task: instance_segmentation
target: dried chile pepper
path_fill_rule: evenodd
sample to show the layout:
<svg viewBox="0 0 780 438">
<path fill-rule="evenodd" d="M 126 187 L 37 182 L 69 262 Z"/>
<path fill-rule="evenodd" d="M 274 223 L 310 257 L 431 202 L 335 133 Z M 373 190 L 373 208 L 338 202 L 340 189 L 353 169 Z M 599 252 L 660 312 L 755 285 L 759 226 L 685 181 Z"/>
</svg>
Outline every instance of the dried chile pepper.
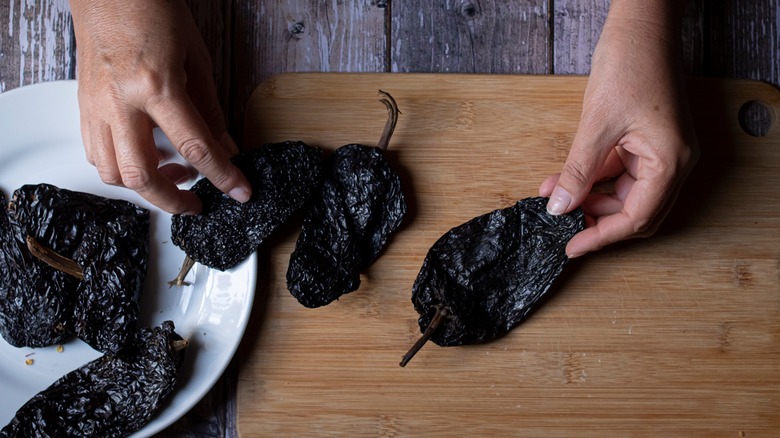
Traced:
<svg viewBox="0 0 780 438">
<path fill-rule="evenodd" d="M 584 229 L 584 216 L 580 208 L 566 215 L 554 216 L 546 212 L 547 198 L 536 197 L 518 201 L 514 206 L 479 216 L 445 233 L 430 249 L 413 286 L 412 301 L 420 317 L 418 321 L 423 336 L 402 359 L 401 366 L 405 366 L 428 339 L 441 346 L 452 346 L 485 342 L 502 336 L 524 320 L 562 271 L 568 260 L 565 251 L 566 244 L 578 232 Z"/>
<path fill-rule="evenodd" d="M 374 147 L 357 144 L 348 144 L 337 149 L 328 159 L 326 166 L 326 176 L 320 189 L 313 197 L 303 221 L 302 229 L 290 259 L 287 274 L 287 286 L 292 295 L 303 305 L 310 308 L 326 305 L 343 295 L 357 289 L 360 284 L 360 272 L 373 263 L 387 243 L 391 235 L 399 226 L 405 214 L 407 207 L 401 188 L 400 178 L 383 157 L 397 122 L 399 112 L 393 97 L 380 90 L 383 97 L 381 101 L 388 107 L 388 119 L 378 145 Z"/>
<path fill-rule="evenodd" d="M 134 337 L 139 310 L 138 303 L 146 274 L 149 248 L 149 211 L 128 202 L 60 188 L 48 184 L 24 185 L 15 191 L 9 205 L 3 197 L 0 222 L 0 332 L 9 344 L 16 346 L 41 347 L 62 342 L 74 334 L 99 351 L 113 354 L 119 351 Z"/>
<path fill-rule="evenodd" d="M 71 336 L 67 326 L 76 288 L 76 279 L 70 277 L 66 274 L 36 260 L 16 238 L 18 234 L 10 222 L 5 195 L 0 193 L 0 333 L 9 344 L 16 346 L 41 347 L 63 342 Z"/>
<path fill-rule="evenodd" d="M 186 343 L 175 331 L 172 321 L 165 321 L 158 327 L 140 329 L 125 350 L 118 355 L 104 355 L 61 377 L 47 388 L 35 395 L 18 410 L 13 418 L 0 432 L 1 438 L 32 437 L 124 437 L 138 430 L 148 423 L 174 388 L 183 362 Z"/>
<path fill-rule="evenodd" d="M 296 211 L 301 208 L 312 192 L 320 183 L 322 171 L 322 149 L 309 146 L 302 142 L 288 141 L 274 144 L 266 144 L 256 150 L 240 153 L 231 160 L 245 175 L 251 184 L 253 192 L 251 199 L 242 204 L 224 194 L 205 178 L 201 179 L 190 189 L 199 196 L 204 205 L 200 215 L 173 215 L 171 229 L 173 243 L 184 251 L 189 259 L 220 270 L 232 268 L 255 251 L 270 234 Z M 171 284 L 181 285 L 186 274 L 188 261 L 185 261 L 185 268 Z"/>
</svg>

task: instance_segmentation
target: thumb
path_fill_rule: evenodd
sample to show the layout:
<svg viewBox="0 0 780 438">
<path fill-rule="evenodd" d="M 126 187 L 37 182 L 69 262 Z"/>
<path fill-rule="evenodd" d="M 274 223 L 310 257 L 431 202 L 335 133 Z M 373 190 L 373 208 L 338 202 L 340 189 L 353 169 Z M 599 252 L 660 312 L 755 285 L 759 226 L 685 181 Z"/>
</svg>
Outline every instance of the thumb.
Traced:
<svg viewBox="0 0 780 438">
<path fill-rule="evenodd" d="M 597 179 L 610 151 L 615 145 L 615 140 L 602 131 L 593 129 L 582 120 L 565 163 L 558 179 L 551 192 L 547 207 L 548 214 L 556 215 L 565 214 L 580 206 L 588 195 L 593 184 Z"/>
</svg>

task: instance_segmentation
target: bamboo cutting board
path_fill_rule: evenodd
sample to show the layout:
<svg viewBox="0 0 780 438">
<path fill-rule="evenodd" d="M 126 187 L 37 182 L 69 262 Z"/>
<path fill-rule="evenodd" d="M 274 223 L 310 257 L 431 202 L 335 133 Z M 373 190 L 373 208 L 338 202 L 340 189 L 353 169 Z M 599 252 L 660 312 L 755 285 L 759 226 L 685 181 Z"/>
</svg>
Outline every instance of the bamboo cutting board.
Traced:
<svg viewBox="0 0 780 438">
<path fill-rule="evenodd" d="M 386 108 L 377 101 L 378 88 L 395 96 L 402 113 L 387 156 L 401 175 L 410 207 L 405 223 L 380 259 L 362 275 L 362 288 L 319 310 L 303 308 L 285 289 L 285 274 L 301 218 L 283 229 L 261 249 L 257 295 L 252 320 L 239 350 L 240 376 L 238 391 L 239 429 L 243 436 L 518 436 L 541 437 L 602 436 L 677 436 L 760 437 L 780 434 L 780 125 L 780 92 L 759 82 L 725 80 L 692 80 L 689 88 L 703 156 L 663 229 L 653 237 L 616 245 L 571 263 L 546 304 L 503 339 L 484 345 L 442 348 L 430 343 L 403 369 L 398 361 L 420 334 L 410 298 L 411 287 L 429 247 L 447 230 L 476 216 L 534 195 L 545 177 L 561 169 L 577 126 L 586 78 L 412 74 L 289 74 L 272 78 L 257 89 L 247 106 L 247 145 L 297 139 L 330 150 L 347 143 L 376 144 L 386 119 Z M 748 136 L 740 127 L 738 116 L 746 101 L 758 103 L 771 127 L 763 137 Z"/>
</svg>

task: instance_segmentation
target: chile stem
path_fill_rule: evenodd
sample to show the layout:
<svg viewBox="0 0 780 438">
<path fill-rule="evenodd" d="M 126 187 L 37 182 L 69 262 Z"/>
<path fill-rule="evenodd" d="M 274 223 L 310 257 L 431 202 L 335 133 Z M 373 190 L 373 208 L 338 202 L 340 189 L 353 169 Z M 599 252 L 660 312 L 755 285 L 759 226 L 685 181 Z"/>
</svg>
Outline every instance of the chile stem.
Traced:
<svg viewBox="0 0 780 438">
<path fill-rule="evenodd" d="M 40 243 L 31 236 L 27 236 L 26 239 L 27 246 L 32 255 L 53 268 L 75 277 L 80 280 L 84 279 L 83 271 L 77 262 L 58 253 L 52 249 L 45 246 Z"/>
<path fill-rule="evenodd" d="M 410 361 L 431 337 L 448 315 L 448 311 L 446 307 L 442 306 L 437 306 L 434 316 L 423 334 L 403 357 L 399 365 L 403 367 Z"/>
<path fill-rule="evenodd" d="M 383 151 L 386 151 L 396 126 L 400 112 L 394 98 L 388 93 L 382 90 L 379 90 L 380 95 L 384 97 L 380 101 L 387 107 L 388 113 L 388 118 L 378 144 L 377 147 Z"/>
<path fill-rule="evenodd" d="M 188 347 L 189 343 L 187 340 L 182 339 L 172 340 L 171 346 L 173 351 L 176 352 L 180 351 Z"/>
<path fill-rule="evenodd" d="M 189 286 L 191 283 L 184 280 L 187 275 L 196 262 L 187 255 L 184 260 L 183 265 L 181 268 L 179 273 L 176 278 L 168 282 L 169 287 L 176 286 Z"/>
</svg>

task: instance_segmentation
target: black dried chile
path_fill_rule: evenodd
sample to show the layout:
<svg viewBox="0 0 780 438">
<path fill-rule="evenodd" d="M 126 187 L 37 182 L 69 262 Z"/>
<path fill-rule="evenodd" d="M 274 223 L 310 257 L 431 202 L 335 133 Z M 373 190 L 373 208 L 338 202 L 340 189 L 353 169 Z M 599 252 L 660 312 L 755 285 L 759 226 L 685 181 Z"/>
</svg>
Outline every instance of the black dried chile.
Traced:
<svg viewBox="0 0 780 438">
<path fill-rule="evenodd" d="M 412 301 L 419 316 L 418 322 L 423 336 L 402 359 L 401 366 L 405 365 L 428 339 L 441 346 L 451 346 L 486 342 L 504 335 L 524 320 L 561 273 L 568 260 L 565 251 L 566 244 L 575 234 L 584 229 L 584 213 L 579 209 L 566 215 L 554 216 L 546 212 L 547 198 L 535 197 L 519 201 L 512 207 L 497 210 L 475 218 L 446 232 L 430 249 L 413 286 Z"/>
<path fill-rule="evenodd" d="M 287 141 L 282 143 L 266 144 L 257 149 L 241 153 L 233 157 L 232 161 L 245 175 L 252 186 L 253 194 L 250 200 L 242 204 L 222 193 L 209 180 L 202 178 L 191 189 L 202 201 L 203 209 L 200 215 L 173 215 L 171 230 L 173 243 L 185 251 L 188 258 L 207 266 L 221 270 L 230 269 L 245 259 L 262 244 L 268 236 L 302 207 L 312 192 L 320 183 L 322 176 L 322 149 L 309 146 L 302 142 Z M 184 270 L 171 284 L 181 285 L 186 274 Z"/>
<path fill-rule="evenodd" d="M 183 362 L 186 343 L 175 331 L 172 321 L 165 321 L 159 327 L 139 330 L 123 352 L 118 355 L 104 355 L 63 376 L 47 388 L 34 396 L 17 411 L 14 417 L 0 432 L 1 438 L 44 437 L 123 437 L 131 434 L 147 424 L 174 388 Z"/>
<path fill-rule="evenodd" d="M 149 242 L 149 212 L 129 202 L 63 189 L 48 184 L 24 185 L 15 191 L 9 205 L 0 194 L 0 323 L 0 332 L 9 344 L 16 346 L 41 347 L 61 343 L 74 334 L 97 350 L 107 353 L 118 353 L 135 335 L 139 310 L 138 303 L 146 274 Z M 40 251 L 51 254 L 70 264 L 71 268 L 67 273 L 61 265 L 52 266 L 36 256 Z"/>
<path fill-rule="evenodd" d="M 310 308 L 323 306 L 358 288 L 360 284 L 360 272 L 373 263 L 387 243 L 392 233 L 400 226 L 407 208 L 399 176 L 386 161 L 384 154 L 396 125 L 399 112 L 394 99 L 388 94 L 380 90 L 382 101 L 388 108 L 388 120 L 377 147 L 349 144 L 338 148 L 327 160 L 325 178 L 319 191 L 314 194 L 303 221 L 302 229 L 290 259 L 287 274 L 287 286 L 292 295 L 303 305 Z"/>
</svg>

